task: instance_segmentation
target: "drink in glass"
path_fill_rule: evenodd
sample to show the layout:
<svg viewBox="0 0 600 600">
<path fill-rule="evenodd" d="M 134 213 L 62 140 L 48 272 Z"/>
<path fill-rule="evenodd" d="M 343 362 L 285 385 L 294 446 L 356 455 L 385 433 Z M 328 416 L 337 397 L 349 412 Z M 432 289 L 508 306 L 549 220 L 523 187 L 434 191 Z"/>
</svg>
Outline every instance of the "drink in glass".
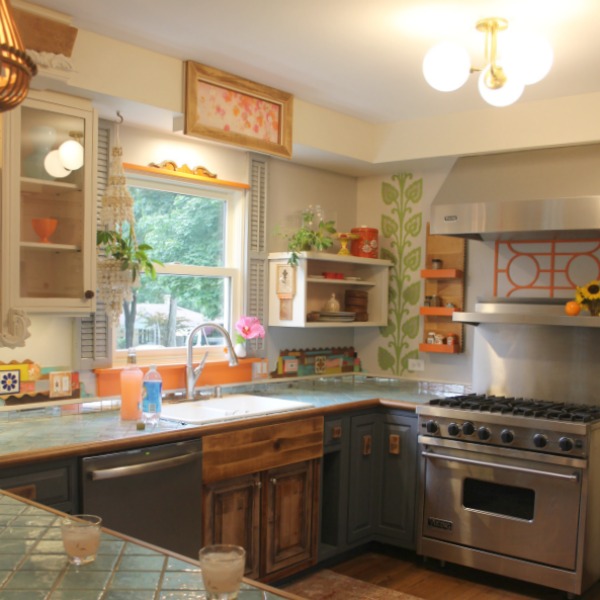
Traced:
<svg viewBox="0 0 600 600">
<path fill-rule="evenodd" d="M 241 547 L 233 545 L 224 544 L 207 546 L 200 550 L 199 559 L 205 588 L 208 600 L 232 600 L 237 598 L 244 571 L 245 561 L 245 550 Z"/>
<path fill-rule="evenodd" d="M 64 548 L 67 554 L 70 563 L 78 566 L 89 563 L 95 560 L 100 542 L 100 527 L 102 521 L 100 517 L 93 515 L 75 515 L 64 518 L 61 522 L 61 530 Z"/>
</svg>

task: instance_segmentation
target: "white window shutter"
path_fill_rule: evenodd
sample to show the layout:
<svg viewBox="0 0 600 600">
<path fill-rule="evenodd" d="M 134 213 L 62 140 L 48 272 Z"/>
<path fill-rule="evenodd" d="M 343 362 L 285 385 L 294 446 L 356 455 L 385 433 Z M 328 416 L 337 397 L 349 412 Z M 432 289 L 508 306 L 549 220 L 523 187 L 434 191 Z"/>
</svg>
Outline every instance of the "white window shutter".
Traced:
<svg viewBox="0 0 600 600">
<path fill-rule="evenodd" d="M 246 309 L 246 314 L 258 317 L 263 325 L 266 325 L 267 309 L 267 283 L 268 265 L 267 242 L 267 199 L 268 177 L 268 158 L 258 155 L 250 155 L 250 180 L 248 222 L 247 282 L 245 303 Z M 266 347 L 264 339 L 255 339 L 247 341 L 247 349 L 255 356 L 264 356 Z"/>
<path fill-rule="evenodd" d="M 90 370 L 95 368 L 110 367 L 112 363 L 112 323 L 105 311 L 102 303 L 96 302 L 96 312 L 81 318 L 77 318 L 74 330 L 75 341 L 74 346 L 74 369 L 79 370 Z M 96 215 L 98 221 L 102 197 L 108 184 L 108 177 L 110 158 L 110 149 L 111 127 L 110 123 L 100 121 L 98 129 L 98 158 L 96 178 L 97 185 L 96 190 Z"/>
</svg>

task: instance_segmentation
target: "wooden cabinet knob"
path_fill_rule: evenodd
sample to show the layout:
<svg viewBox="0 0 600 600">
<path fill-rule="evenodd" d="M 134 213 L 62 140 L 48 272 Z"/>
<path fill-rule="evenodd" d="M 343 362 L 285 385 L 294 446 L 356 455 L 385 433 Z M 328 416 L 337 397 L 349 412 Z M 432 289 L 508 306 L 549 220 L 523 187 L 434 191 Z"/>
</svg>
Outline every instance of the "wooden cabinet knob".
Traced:
<svg viewBox="0 0 600 600">
<path fill-rule="evenodd" d="M 363 456 L 367 456 L 371 455 L 372 447 L 372 436 L 370 435 L 364 435 L 362 438 L 362 452 Z"/>
<path fill-rule="evenodd" d="M 86 299 L 90 299 L 94 298 L 95 294 L 95 292 L 91 290 L 86 290 L 84 294 L 84 296 Z"/>
</svg>

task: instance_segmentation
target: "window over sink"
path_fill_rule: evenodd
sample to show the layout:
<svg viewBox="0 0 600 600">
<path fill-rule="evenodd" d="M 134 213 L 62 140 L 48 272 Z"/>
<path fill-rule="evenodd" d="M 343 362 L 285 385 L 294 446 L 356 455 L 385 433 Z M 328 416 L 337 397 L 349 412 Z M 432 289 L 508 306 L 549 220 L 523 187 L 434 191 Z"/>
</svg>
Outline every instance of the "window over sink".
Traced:
<svg viewBox="0 0 600 600">
<path fill-rule="evenodd" d="M 151 257 L 164 264 L 156 266 L 157 276 L 155 280 L 143 274 L 131 302 L 126 302 L 114 334 L 115 363 L 125 362 L 126 350 L 131 347 L 135 348 L 141 362 L 180 362 L 184 360 L 187 337 L 198 324 L 206 321 L 217 322 L 230 331 L 233 317 L 240 312 L 240 294 L 242 275 L 243 207 L 243 194 L 235 190 L 214 189 L 209 186 L 167 180 L 158 176 L 134 173 L 127 173 L 128 188 L 134 200 L 135 231 L 138 242 L 152 245 Z M 205 331 L 202 338 L 198 337 L 196 344 L 211 347 L 216 357 L 222 358 L 222 348 L 224 341 L 217 331 Z"/>
</svg>

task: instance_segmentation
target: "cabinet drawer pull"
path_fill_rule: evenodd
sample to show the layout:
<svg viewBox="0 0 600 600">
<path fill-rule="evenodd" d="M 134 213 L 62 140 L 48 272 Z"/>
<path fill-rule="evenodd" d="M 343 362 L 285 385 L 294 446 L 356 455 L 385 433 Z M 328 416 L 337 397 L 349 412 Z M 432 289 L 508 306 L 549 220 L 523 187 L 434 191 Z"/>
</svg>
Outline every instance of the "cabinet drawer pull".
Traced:
<svg viewBox="0 0 600 600">
<path fill-rule="evenodd" d="M 388 440 L 388 448 L 389 454 L 394 455 L 400 455 L 400 450 L 401 446 L 400 441 L 400 436 L 397 434 L 390 434 Z"/>
<path fill-rule="evenodd" d="M 255 484 L 256 488 L 260 489 L 262 487 L 262 483 L 261 481 L 257 481 Z"/>
<path fill-rule="evenodd" d="M 271 478 L 270 480 L 271 484 L 275 486 L 276 484 L 277 486 L 277 479 L 275 478 Z"/>
<path fill-rule="evenodd" d="M 362 452 L 363 456 L 367 456 L 371 455 L 372 447 L 372 436 L 370 435 L 364 435 L 362 438 Z"/>
<path fill-rule="evenodd" d="M 337 425 L 339 426 L 334 426 L 331 431 L 331 435 L 332 439 L 337 440 L 341 439 L 342 437 L 342 429 L 341 425 Z"/>
</svg>

